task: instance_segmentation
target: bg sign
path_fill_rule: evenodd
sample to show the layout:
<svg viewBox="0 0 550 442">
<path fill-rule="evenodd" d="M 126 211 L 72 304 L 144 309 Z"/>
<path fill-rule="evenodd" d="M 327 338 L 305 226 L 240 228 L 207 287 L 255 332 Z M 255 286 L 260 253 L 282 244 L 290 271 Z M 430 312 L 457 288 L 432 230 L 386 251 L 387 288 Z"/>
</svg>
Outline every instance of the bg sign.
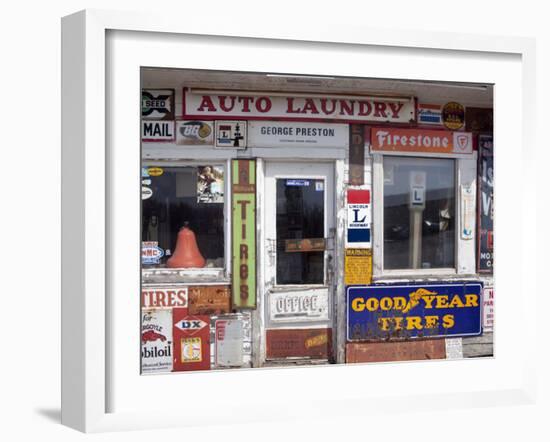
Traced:
<svg viewBox="0 0 550 442">
<path fill-rule="evenodd" d="M 376 340 L 386 340 L 396 338 L 426 338 L 481 335 L 481 299 L 482 283 L 470 283 L 433 285 L 377 286 L 347 287 L 347 341 Z"/>
</svg>

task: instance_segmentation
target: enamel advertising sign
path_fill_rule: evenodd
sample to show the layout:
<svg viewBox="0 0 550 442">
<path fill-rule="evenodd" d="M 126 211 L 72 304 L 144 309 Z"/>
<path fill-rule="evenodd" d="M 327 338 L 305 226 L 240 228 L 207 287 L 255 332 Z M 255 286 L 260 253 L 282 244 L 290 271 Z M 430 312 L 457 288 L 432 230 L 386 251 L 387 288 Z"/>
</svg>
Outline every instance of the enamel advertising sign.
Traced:
<svg viewBox="0 0 550 442">
<path fill-rule="evenodd" d="M 142 120 L 142 141 L 148 142 L 149 141 L 175 141 L 175 130 L 174 132 L 175 123 L 174 121 L 154 120 Z"/>
<path fill-rule="evenodd" d="M 233 246 L 232 261 L 232 304 L 234 308 L 256 308 L 256 302 L 256 184 L 255 160 L 242 159 L 244 160 L 232 160 L 232 242 Z"/>
<path fill-rule="evenodd" d="M 348 247 L 361 248 L 371 248 L 371 210 L 370 189 L 347 189 L 347 231 L 346 242 Z"/>
<path fill-rule="evenodd" d="M 327 289 L 310 289 L 303 291 L 275 292 L 269 292 L 269 320 L 272 324 L 283 323 L 312 322 L 319 321 L 328 321 L 329 317 L 329 297 Z"/>
<path fill-rule="evenodd" d="M 172 371 L 172 313 L 170 310 L 154 309 L 142 309 L 141 336 L 141 367 L 142 373 L 168 372 Z"/>
<path fill-rule="evenodd" d="M 256 93 L 245 91 L 224 92 L 214 91 L 195 91 L 185 88 L 183 92 L 183 118 L 188 119 L 227 119 L 268 120 L 279 119 L 299 121 L 307 120 L 324 121 L 347 121 L 407 123 L 416 122 L 416 109 L 414 97 L 400 97 L 338 96 L 320 96 L 311 94 L 287 94 L 283 93 L 275 95 Z"/>
<path fill-rule="evenodd" d="M 478 184 L 479 188 L 478 203 L 479 210 L 478 215 L 478 269 L 480 273 L 492 273 L 494 261 L 493 246 L 493 216 L 494 212 L 493 201 L 493 137 L 490 135 L 479 135 L 479 171 Z"/>
<path fill-rule="evenodd" d="M 347 287 L 347 341 L 402 339 L 407 338 L 426 338 L 480 335 L 482 331 L 481 324 L 481 299 L 482 283 L 469 283 L 446 284 L 438 285 L 366 286 Z"/>
<path fill-rule="evenodd" d="M 198 315 L 194 316 L 188 315 L 187 309 L 173 308 L 173 326 L 174 352 L 173 367 L 174 371 L 202 370 L 206 370 L 210 369 L 210 317 Z"/>
<path fill-rule="evenodd" d="M 189 145 L 193 146 L 214 145 L 214 132 L 213 123 L 204 121 L 176 121 L 176 145 Z"/>
<path fill-rule="evenodd" d="M 175 114 L 174 115 L 175 103 L 175 89 L 142 89 L 142 119 L 153 120 L 174 120 Z"/>
<path fill-rule="evenodd" d="M 188 309 L 188 288 L 180 286 L 143 286 L 141 293 L 141 302 L 142 308 L 172 308 L 176 307 L 182 309 Z"/>
<path fill-rule="evenodd" d="M 454 132 L 442 130 L 415 129 L 399 128 L 372 128 L 371 133 L 371 149 L 373 152 L 424 153 L 451 154 L 465 154 L 469 155 L 473 153 L 472 134 L 467 132 Z"/>
</svg>

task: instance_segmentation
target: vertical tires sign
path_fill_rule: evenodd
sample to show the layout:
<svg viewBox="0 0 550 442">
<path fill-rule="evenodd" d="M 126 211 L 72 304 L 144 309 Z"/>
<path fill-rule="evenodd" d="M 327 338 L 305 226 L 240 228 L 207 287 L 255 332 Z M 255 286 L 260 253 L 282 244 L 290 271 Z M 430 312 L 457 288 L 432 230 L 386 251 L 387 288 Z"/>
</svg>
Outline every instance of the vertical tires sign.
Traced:
<svg viewBox="0 0 550 442">
<path fill-rule="evenodd" d="M 256 303 L 256 212 L 256 165 L 255 160 L 244 159 L 242 160 L 232 160 L 232 303 L 234 308 L 256 308 Z"/>
</svg>

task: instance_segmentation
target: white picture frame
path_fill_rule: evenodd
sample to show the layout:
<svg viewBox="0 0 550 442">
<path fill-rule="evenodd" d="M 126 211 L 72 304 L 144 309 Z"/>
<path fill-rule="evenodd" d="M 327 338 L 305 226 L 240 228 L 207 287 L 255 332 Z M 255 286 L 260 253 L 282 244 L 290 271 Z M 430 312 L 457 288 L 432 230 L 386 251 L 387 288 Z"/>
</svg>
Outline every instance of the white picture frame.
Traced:
<svg viewBox="0 0 550 442">
<path fill-rule="evenodd" d="M 508 151 L 520 156 L 524 164 L 535 164 L 534 121 L 535 104 L 535 45 L 533 39 L 411 31 L 381 33 L 367 27 L 332 26 L 331 31 L 311 25 L 284 31 L 271 24 L 254 25 L 242 22 L 237 29 L 222 21 L 185 21 L 171 15 L 85 10 L 62 19 L 62 121 L 62 424 L 87 432 L 203 425 L 361 415 L 383 411 L 459 409 L 469 407 L 474 396 L 477 406 L 535 404 L 535 370 L 536 320 L 525 321 L 525 315 L 536 302 L 536 278 L 527 276 L 529 256 L 536 256 L 536 229 L 529 229 L 529 211 L 511 208 L 505 201 L 511 198 L 528 208 L 538 205 L 535 178 L 524 165 L 522 180 L 507 180 L 507 173 L 516 166 Z M 120 303 L 139 289 L 139 255 L 138 218 L 125 225 L 123 220 L 134 215 L 140 199 L 139 160 L 140 125 L 138 107 L 139 93 L 139 66 L 150 66 L 364 76 L 495 83 L 495 139 L 497 144 L 495 205 L 497 265 L 495 271 L 497 298 L 495 357 L 470 360 L 245 370 L 154 376 L 139 376 L 139 307 L 122 309 Z M 220 48 L 230 46 L 245 55 L 241 59 L 218 57 Z M 506 230 L 516 225 L 516 244 L 524 244 L 518 249 L 505 244 Z M 180 391 L 197 399 L 197 403 L 174 407 Z M 199 60 L 172 49 L 185 46 L 192 55 L 204 50 L 210 55 Z M 204 392 L 228 391 L 228 384 L 236 394 L 216 398 Z M 443 71 L 445 63 L 461 60 L 461 69 Z M 136 398 L 145 390 L 156 395 L 145 404 Z M 125 89 L 112 88 L 120 74 L 127 78 Z M 522 325 L 521 339 L 513 330 L 519 321 Z M 381 62 L 364 68 L 366 58 Z M 136 346 L 118 344 L 136 339 Z M 339 388 L 319 388 L 319 382 Z M 227 413 L 229 407 L 246 413 Z M 492 373 L 481 381 L 478 373 Z M 429 59 L 429 70 L 419 62 Z M 415 380 L 397 384 L 392 379 Z M 330 56 L 330 68 L 321 58 Z M 284 61 L 273 54 L 285 53 Z M 130 127 L 125 137 L 119 132 Z"/>
</svg>

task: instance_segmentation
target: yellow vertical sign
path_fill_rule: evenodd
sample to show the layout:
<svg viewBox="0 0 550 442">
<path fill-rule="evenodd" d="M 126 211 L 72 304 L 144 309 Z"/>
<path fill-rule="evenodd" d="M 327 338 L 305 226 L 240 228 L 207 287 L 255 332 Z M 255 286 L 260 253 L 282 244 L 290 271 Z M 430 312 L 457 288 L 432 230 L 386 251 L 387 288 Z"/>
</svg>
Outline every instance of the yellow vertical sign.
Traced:
<svg viewBox="0 0 550 442">
<path fill-rule="evenodd" d="M 372 281 L 372 249 L 365 249 L 351 248 L 345 250 L 345 285 L 369 285 Z"/>
<path fill-rule="evenodd" d="M 232 161 L 232 262 L 232 302 L 233 308 L 256 308 L 256 172 L 254 160 L 242 159 Z"/>
</svg>

